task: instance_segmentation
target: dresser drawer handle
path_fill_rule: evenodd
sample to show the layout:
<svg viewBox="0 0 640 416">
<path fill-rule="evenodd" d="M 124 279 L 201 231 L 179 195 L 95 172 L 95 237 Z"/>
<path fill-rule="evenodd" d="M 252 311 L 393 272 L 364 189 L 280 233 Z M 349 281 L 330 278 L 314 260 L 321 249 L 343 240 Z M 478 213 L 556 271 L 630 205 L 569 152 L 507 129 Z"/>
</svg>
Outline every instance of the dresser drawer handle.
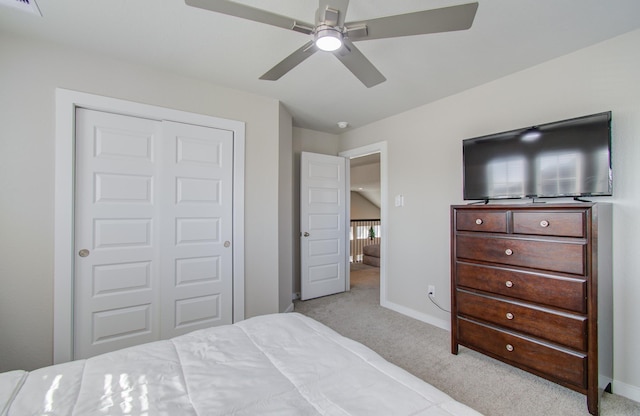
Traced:
<svg viewBox="0 0 640 416">
<path fill-rule="evenodd" d="M 505 253 L 507 256 L 511 256 L 513 253 L 514 252 L 510 249 L 506 249 L 505 252 Z"/>
<path fill-rule="evenodd" d="M 510 344 L 507 344 L 506 346 L 506 350 L 510 352 L 514 351 L 514 347 Z"/>
<path fill-rule="evenodd" d="M 505 286 L 509 288 L 513 287 L 513 282 L 509 280 L 505 282 Z"/>
<path fill-rule="evenodd" d="M 483 220 L 479 218 L 475 220 L 475 222 L 478 226 L 479 225 L 483 224 Z"/>
<path fill-rule="evenodd" d="M 506 313 L 506 317 L 509 321 L 510 320 L 514 319 L 514 315 L 513 314 L 509 312 L 510 313 Z"/>
<path fill-rule="evenodd" d="M 544 228 L 548 227 L 549 226 L 549 222 L 545 220 L 543 220 L 540 222 L 540 226 Z"/>
</svg>

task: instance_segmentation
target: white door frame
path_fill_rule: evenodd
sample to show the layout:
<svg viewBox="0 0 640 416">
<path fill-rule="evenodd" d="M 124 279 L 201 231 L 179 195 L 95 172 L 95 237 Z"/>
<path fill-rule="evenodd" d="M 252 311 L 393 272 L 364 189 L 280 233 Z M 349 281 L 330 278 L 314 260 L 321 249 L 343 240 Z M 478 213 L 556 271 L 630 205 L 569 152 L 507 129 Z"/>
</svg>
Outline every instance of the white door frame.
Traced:
<svg viewBox="0 0 640 416">
<path fill-rule="evenodd" d="M 375 153 L 380 153 L 380 165 L 381 197 L 380 216 L 382 227 L 381 226 L 380 257 L 380 304 L 385 307 L 389 307 L 389 303 L 387 297 L 387 284 L 386 280 L 387 272 L 387 247 L 386 228 L 388 224 L 387 218 L 388 214 L 388 180 L 387 141 L 382 141 L 365 146 L 340 152 L 339 156 L 345 157 L 351 159 L 364 156 Z M 350 284 L 350 277 L 347 273 L 347 288 Z M 349 187 L 350 189 L 350 176 L 349 178 Z"/>
<path fill-rule="evenodd" d="M 73 323 L 74 229 L 75 137 L 75 118 L 76 106 L 84 108 L 158 120 L 166 120 L 234 131 L 233 168 L 233 236 L 234 246 L 233 269 L 233 322 L 244 320 L 244 174 L 245 152 L 245 124 L 241 122 L 192 113 L 58 88 L 56 92 L 55 180 L 54 249 L 54 331 L 53 360 L 55 364 L 70 361 L 73 356 Z"/>
</svg>

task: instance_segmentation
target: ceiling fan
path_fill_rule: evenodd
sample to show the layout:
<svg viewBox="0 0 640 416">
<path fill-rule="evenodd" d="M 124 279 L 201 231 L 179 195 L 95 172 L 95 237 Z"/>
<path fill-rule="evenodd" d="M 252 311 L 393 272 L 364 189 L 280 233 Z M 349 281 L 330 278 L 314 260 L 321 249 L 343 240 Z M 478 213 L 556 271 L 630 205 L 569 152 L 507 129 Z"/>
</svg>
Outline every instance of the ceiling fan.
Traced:
<svg viewBox="0 0 640 416">
<path fill-rule="evenodd" d="M 277 80 L 319 50 L 330 51 L 368 88 L 387 80 L 353 43 L 357 41 L 463 30 L 471 28 L 478 6 L 478 2 L 360 21 L 344 23 L 349 0 L 319 0 L 319 7 L 316 13 L 315 25 L 228 0 L 184 0 L 187 5 L 275 26 L 309 35 L 314 37 L 259 78 L 263 80 Z"/>
</svg>

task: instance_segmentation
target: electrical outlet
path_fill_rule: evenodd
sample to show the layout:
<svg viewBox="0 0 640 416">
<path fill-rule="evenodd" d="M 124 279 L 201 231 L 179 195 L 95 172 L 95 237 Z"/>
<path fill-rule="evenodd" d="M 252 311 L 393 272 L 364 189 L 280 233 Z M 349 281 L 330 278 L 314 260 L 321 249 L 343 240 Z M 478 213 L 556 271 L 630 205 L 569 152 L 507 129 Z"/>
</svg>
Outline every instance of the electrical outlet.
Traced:
<svg viewBox="0 0 640 416">
<path fill-rule="evenodd" d="M 428 288 L 428 295 L 431 296 L 435 297 L 435 286 L 433 285 L 429 285 Z"/>
</svg>

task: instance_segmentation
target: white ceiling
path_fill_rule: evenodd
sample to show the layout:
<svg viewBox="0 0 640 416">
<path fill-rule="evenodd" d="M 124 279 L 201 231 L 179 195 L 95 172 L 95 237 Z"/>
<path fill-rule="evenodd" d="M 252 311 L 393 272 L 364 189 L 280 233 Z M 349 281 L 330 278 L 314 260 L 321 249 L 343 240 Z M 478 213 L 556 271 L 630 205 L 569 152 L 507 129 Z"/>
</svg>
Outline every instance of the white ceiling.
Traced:
<svg viewBox="0 0 640 416">
<path fill-rule="evenodd" d="M 464 31 L 358 42 L 357 46 L 386 77 L 387 81 L 368 90 L 330 53 L 316 53 L 278 81 L 261 81 L 258 77 L 309 40 L 308 35 L 187 6 L 180 0 L 37 0 L 43 18 L 0 5 L 0 34 L 7 32 L 67 45 L 87 52 L 156 67 L 166 71 L 281 100 L 292 114 L 295 126 L 339 134 L 338 121 L 348 121 L 352 129 L 487 82 L 640 27 L 640 0 L 479 0 L 479 8 L 472 28 Z M 466 3 L 471 0 L 351 0 L 346 21 L 352 21 Z M 313 23 L 318 0 L 237 0 L 242 3 Z"/>
</svg>

